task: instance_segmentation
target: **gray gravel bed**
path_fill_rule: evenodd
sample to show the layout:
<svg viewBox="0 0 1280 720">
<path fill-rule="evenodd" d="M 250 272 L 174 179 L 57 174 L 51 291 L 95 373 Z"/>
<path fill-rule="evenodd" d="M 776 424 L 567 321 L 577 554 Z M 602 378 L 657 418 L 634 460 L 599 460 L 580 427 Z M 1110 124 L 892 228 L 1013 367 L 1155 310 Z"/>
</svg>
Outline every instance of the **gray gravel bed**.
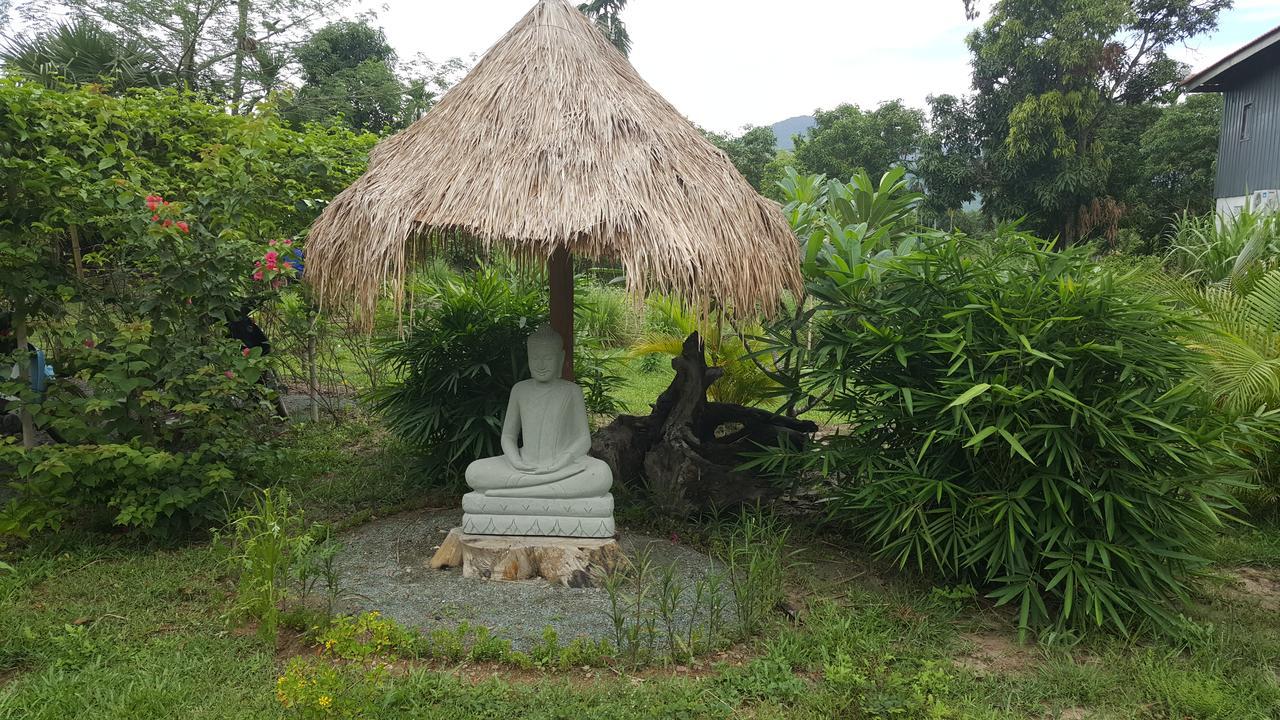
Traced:
<svg viewBox="0 0 1280 720">
<path fill-rule="evenodd" d="M 614 636 L 607 592 L 600 588 L 568 588 L 539 579 L 515 582 L 463 578 L 459 569 L 432 570 L 427 563 L 450 528 L 460 525 L 461 510 L 415 510 L 373 521 L 343 533 L 337 561 L 342 587 L 348 595 L 336 608 L 345 614 L 376 610 L 403 625 L 427 631 L 439 628 L 455 629 L 461 622 L 490 628 L 496 636 L 511 640 L 513 648 L 524 651 L 541 640 L 545 627 L 553 628 L 563 644 L 578 636 L 612 640 Z M 655 569 L 675 563 L 686 589 L 677 611 L 677 628 L 688 627 L 693 584 L 710 572 L 723 572 L 723 568 L 710 557 L 686 546 L 620 529 L 619 541 L 629 558 L 647 547 Z M 733 617 L 727 582 L 723 589 L 726 623 Z"/>
</svg>

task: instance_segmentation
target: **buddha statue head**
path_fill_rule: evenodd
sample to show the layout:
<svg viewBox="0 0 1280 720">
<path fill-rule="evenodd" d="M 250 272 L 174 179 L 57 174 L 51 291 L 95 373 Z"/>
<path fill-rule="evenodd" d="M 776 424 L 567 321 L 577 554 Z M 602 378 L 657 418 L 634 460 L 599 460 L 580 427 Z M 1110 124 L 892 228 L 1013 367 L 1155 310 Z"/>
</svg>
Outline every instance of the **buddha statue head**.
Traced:
<svg viewBox="0 0 1280 720">
<path fill-rule="evenodd" d="M 548 324 L 541 324 L 529 337 L 527 342 L 528 356 L 528 362 L 532 378 L 536 381 L 542 383 L 550 382 L 559 376 L 564 362 L 564 349 L 562 337 Z"/>
</svg>

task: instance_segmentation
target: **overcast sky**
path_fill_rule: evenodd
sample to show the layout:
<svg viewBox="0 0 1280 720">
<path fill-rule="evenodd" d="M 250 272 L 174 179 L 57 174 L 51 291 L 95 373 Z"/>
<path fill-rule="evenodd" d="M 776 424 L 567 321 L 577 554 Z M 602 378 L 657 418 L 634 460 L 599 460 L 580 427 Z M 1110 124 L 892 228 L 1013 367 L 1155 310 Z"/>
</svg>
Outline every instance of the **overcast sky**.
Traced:
<svg viewBox="0 0 1280 720">
<path fill-rule="evenodd" d="M 849 101 L 867 107 L 896 98 L 921 107 L 929 94 L 966 92 L 970 84 L 965 36 L 982 21 L 966 21 L 960 0 L 633 0 L 622 16 L 634 41 L 630 60 L 645 79 L 694 122 L 718 132 L 736 131 L 746 124 L 764 125 Z M 421 52 L 436 60 L 456 56 L 480 55 L 533 5 L 533 0 L 380 0 L 378 20 L 403 60 Z M 1200 68 L 1280 23 L 1280 0 L 1236 0 L 1235 7 L 1221 14 L 1219 31 L 1195 39 L 1176 53 L 1178 58 Z"/>
</svg>

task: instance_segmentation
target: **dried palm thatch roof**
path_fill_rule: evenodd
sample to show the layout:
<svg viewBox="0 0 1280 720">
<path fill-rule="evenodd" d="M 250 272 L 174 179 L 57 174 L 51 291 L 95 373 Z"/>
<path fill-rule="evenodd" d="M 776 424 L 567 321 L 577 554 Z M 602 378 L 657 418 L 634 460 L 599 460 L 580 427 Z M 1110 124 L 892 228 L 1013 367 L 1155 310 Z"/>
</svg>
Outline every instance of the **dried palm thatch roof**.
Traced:
<svg viewBox="0 0 1280 720">
<path fill-rule="evenodd" d="M 738 314 L 772 310 L 782 290 L 799 287 L 796 242 L 778 206 L 757 194 L 721 151 L 646 83 L 586 17 L 564 0 L 540 0 L 427 115 L 374 148 L 367 172 L 334 199 L 312 226 L 308 240 L 306 278 L 326 304 L 350 305 L 366 320 L 388 281 L 399 295 L 407 263 L 417 243 L 460 234 L 477 240 L 486 250 L 498 244 L 523 257 L 547 257 L 560 245 L 577 255 L 620 260 L 631 291 L 667 290 L 702 306 L 709 300 Z"/>
</svg>

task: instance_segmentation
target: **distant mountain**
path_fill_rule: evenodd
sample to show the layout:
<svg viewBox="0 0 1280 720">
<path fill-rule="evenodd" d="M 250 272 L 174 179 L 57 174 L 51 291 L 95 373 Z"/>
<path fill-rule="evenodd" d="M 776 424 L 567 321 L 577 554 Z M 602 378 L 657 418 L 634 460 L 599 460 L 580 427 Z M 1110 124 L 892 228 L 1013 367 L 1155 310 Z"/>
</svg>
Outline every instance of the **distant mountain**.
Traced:
<svg viewBox="0 0 1280 720">
<path fill-rule="evenodd" d="M 794 150 L 793 135 L 803 134 L 810 128 L 816 124 L 815 117 L 806 115 L 793 117 L 780 121 L 769 126 L 776 138 L 775 147 L 782 150 Z"/>
</svg>

